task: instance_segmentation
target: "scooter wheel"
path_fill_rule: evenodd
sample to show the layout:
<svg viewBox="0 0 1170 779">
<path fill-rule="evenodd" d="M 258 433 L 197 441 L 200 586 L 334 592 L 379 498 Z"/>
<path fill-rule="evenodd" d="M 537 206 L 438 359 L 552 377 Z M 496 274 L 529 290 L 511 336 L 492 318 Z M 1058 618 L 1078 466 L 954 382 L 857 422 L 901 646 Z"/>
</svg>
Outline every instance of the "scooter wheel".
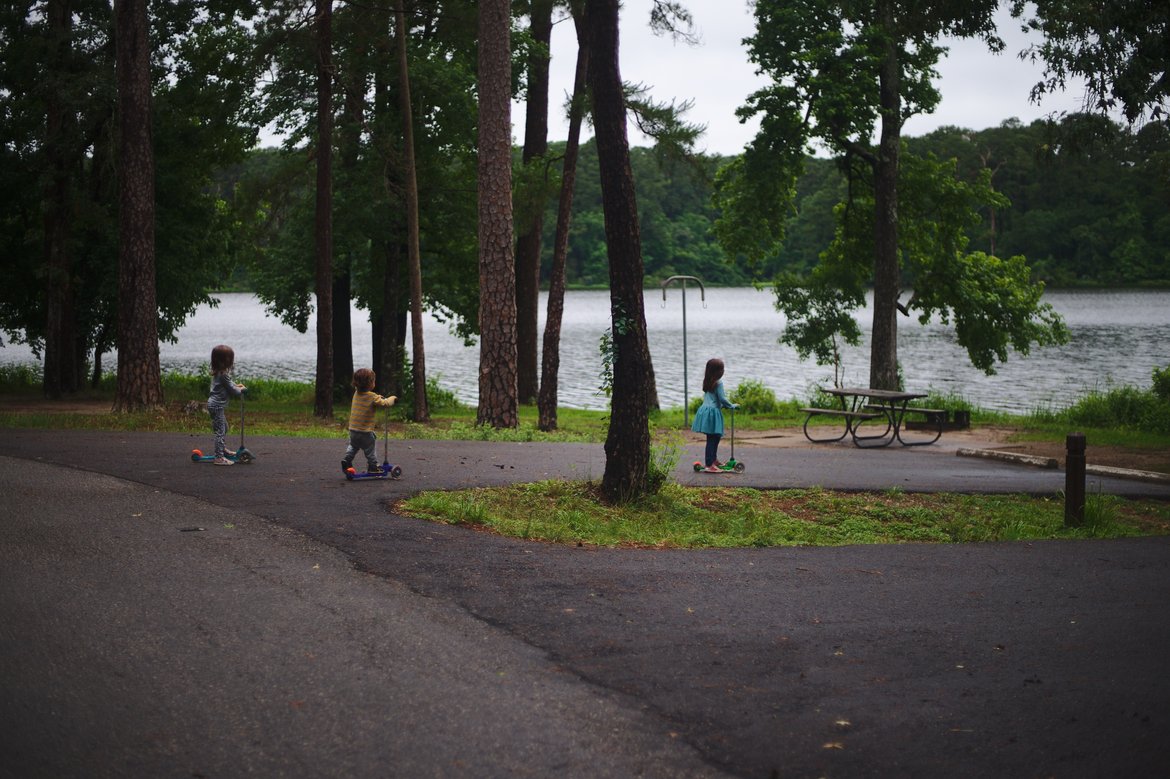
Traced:
<svg viewBox="0 0 1170 779">
<path fill-rule="evenodd" d="M 202 450 L 197 449 L 193 449 L 191 453 L 191 460 L 194 462 L 199 462 L 203 456 Z"/>
<path fill-rule="evenodd" d="M 251 463 L 254 459 L 250 452 L 243 450 L 238 452 L 237 453 L 237 461 L 243 463 Z"/>
<path fill-rule="evenodd" d="M 356 470 L 352 467 L 346 469 L 345 473 L 347 480 L 353 480 L 356 474 Z"/>
<path fill-rule="evenodd" d="M 693 468 L 695 472 L 699 472 L 703 470 L 703 466 L 700 462 L 696 462 L 693 464 Z"/>
<path fill-rule="evenodd" d="M 745 465 L 741 462 L 736 462 L 734 466 L 734 471 L 737 473 L 741 473 L 745 471 Z"/>
<path fill-rule="evenodd" d="M 400 466 L 395 465 L 391 469 L 389 473 L 392 478 L 396 479 L 401 477 L 403 471 Z"/>
</svg>

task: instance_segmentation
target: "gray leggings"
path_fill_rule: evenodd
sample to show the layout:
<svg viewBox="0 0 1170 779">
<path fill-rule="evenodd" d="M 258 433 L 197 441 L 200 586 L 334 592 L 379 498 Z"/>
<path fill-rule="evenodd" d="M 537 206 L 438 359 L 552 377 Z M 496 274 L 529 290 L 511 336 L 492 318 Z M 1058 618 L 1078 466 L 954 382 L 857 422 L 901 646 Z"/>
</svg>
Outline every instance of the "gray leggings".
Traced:
<svg viewBox="0 0 1170 779">
<path fill-rule="evenodd" d="M 208 406 L 208 412 L 211 419 L 212 429 L 215 439 L 215 457 L 221 457 L 225 456 L 226 447 L 225 440 L 228 429 L 228 425 L 226 417 L 226 409 L 223 407 L 218 407 Z"/>
</svg>

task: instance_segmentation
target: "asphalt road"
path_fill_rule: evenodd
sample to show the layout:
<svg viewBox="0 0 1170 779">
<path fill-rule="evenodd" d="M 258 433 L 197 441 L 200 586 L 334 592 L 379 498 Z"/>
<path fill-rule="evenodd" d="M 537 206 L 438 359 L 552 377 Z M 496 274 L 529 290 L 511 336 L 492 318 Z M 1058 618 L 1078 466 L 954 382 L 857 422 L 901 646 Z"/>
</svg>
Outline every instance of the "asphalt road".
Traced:
<svg viewBox="0 0 1170 779">
<path fill-rule="evenodd" d="M 346 482 L 337 467 L 345 441 L 248 438 L 258 462 L 225 469 L 191 463 L 187 453 L 207 436 L 8 430 L 0 438 L 0 668 L 2 672 L 0 775 L 23 776 L 646 776 L 1162 776 L 1170 767 L 1170 539 L 705 551 L 598 549 L 523 542 L 396 516 L 393 501 L 414 491 L 559 477 L 599 478 L 605 467 L 600 445 L 392 441 L 391 458 L 405 469 L 401 482 Z M 1056 494 L 1064 474 L 947 454 L 933 447 L 861 451 L 845 446 L 785 449 L 736 447 L 749 469 L 738 477 L 693 474 L 688 449 L 676 475 L 680 482 Z M 1090 490 L 1170 498 L 1166 485 L 1091 478 Z"/>
</svg>

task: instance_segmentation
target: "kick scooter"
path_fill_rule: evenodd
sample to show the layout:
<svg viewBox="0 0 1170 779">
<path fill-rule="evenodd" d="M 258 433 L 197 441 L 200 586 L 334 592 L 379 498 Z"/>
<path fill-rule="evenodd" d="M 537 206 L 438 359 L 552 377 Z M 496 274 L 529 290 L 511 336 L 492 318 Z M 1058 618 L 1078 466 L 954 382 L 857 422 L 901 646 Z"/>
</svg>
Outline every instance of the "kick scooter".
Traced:
<svg viewBox="0 0 1170 779">
<path fill-rule="evenodd" d="M 731 422 L 730 426 L 731 434 L 731 457 L 725 464 L 715 466 L 722 470 L 728 472 L 742 473 L 746 467 L 744 463 L 736 460 L 734 451 L 735 435 L 735 409 L 731 408 Z M 694 461 L 693 466 L 695 472 L 700 472 L 704 470 L 704 465 L 699 461 Z"/>
<path fill-rule="evenodd" d="M 375 479 L 399 479 L 403 472 L 400 466 L 391 464 L 388 459 L 388 416 L 384 415 L 383 454 L 383 461 L 378 471 L 359 473 L 352 466 L 345 470 L 345 476 L 347 480 Z"/>
<path fill-rule="evenodd" d="M 246 394 L 246 388 L 241 394 L 240 400 L 241 414 L 241 442 L 239 448 L 234 452 L 225 452 L 225 457 L 232 461 L 247 464 L 251 463 L 257 458 L 244 446 L 245 422 L 245 407 L 244 398 Z M 214 455 L 206 455 L 199 449 L 193 449 L 191 453 L 192 462 L 212 462 L 216 459 Z"/>
</svg>

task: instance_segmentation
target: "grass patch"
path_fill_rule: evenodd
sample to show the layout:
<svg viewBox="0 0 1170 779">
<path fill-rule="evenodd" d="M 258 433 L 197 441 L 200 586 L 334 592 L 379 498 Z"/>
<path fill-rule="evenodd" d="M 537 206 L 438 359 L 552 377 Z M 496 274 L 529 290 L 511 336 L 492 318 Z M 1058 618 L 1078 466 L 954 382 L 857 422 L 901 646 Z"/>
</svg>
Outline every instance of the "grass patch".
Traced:
<svg viewBox="0 0 1170 779">
<path fill-rule="evenodd" d="M 507 536 L 558 543 L 659 548 L 711 548 L 838 545 L 921 542 L 952 543 L 1049 539 L 1102 538 L 1170 534 L 1170 504 L 1156 501 L 1126 501 L 1110 496 L 1094 496 L 1097 505 L 1080 528 L 1064 527 L 1064 506 L 1060 500 L 1020 496 L 939 494 L 925 495 L 892 490 L 879 493 L 844 493 L 815 489 L 769 491 L 737 488 L 693 488 L 669 483 L 657 494 L 619 507 L 603 504 L 593 483 L 555 480 L 531 484 L 447 492 L 426 492 L 400 502 L 395 510 L 406 515 L 447 523 L 469 525 Z"/>
</svg>

